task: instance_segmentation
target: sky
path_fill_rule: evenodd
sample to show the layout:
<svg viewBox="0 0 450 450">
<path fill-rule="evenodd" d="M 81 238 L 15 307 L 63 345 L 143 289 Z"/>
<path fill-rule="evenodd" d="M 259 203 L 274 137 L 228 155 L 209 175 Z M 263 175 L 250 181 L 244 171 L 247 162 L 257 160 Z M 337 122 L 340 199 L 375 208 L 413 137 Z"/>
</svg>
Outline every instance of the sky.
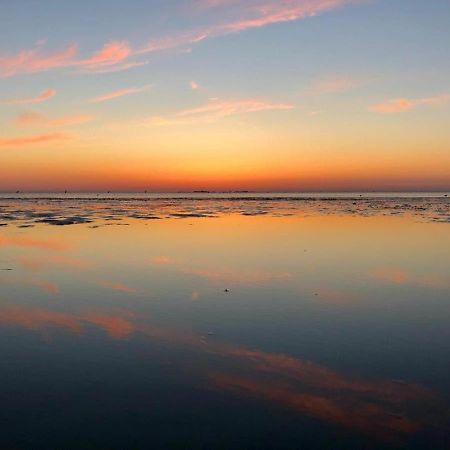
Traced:
<svg viewBox="0 0 450 450">
<path fill-rule="evenodd" d="M 79 0 L 75 3 L 58 0 L 0 0 L 0 191 L 137 191 L 244 190 L 269 191 L 450 191 L 450 0 L 144 0 Z"/>
</svg>

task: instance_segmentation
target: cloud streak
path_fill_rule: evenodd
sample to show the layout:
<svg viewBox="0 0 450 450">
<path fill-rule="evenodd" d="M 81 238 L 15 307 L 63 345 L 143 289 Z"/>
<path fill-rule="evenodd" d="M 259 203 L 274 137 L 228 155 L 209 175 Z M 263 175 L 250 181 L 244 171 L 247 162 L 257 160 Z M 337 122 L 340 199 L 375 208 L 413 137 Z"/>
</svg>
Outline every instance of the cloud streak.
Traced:
<svg viewBox="0 0 450 450">
<path fill-rule="evenodd" d="M 447 104 L 450 102 L 450 94 L 446 93 L 433 97 L 421 98 L 416 99 L 400 98 L 393 99 L 371 106 L 370 109 L 371 111 L 383 114 L 393 114 L 397 113 L 406 112 L 414 109 L 421 106 L 439 106 Z"/>
<path fill-rule="evenodd" d="M 46 53 L 42 51 L 42 44 L 38 44 L 33 48 L 23 50 L 15 54 L 8 54 L 0 55 L 0 76 L 11 76 L 22 73 L 31 73 L 66 67 L 76 67 L 84 72 L 93 73 L 101 73 L 125 70 L 147 64 L 149 61 L 129 61 L 129 58 L 149 53 L 189 46 L 203 41 L 207 39 L 241 32 L 247 30 L 274 24 L 290 22 L 327 12 L 356 1 L 354 0 L 297 0 L 241 2 L 233 1 L 214 0 L 205 2 L 204 6 L 225 7 L 236 17 L 230 20 L 149 40 L 143 45 L 133 48 L 125 41 L 113 40 L 104 44 L 101 48 L 85 59 L 76 59 L 77 53 L 77 45 L 73 44 L 61 50 Z"/>
<path fill-rule="evenodd" d="M 233 1 L 214 0 L 203 2 L 204 6 L 211 7 L 219 7 L 223 6 L 229 9 L 234 6 L 233 10 L 238 18 L 233 20 L 205 27 L 200 29 L 187 31 L 176 35 L 151 40 L 144 46 L 137 50 L 137 53 L 146 53 L 164 50 L 195 44 L 210 38 L 223 36 L 269 25 L 294 21 L 324 13 L 345 5 L 351 3 L 351 0 L 296 0 L 241 2 Z"/>
<path fill-rule="evenodd" d="M 143 92 L 149 89 L 152 86 L 148 85 L 147 86 L 139 87 L 126 88 L 114 91 L 97 96 L 89 100 L 89 102 L 94 103 L 98 103 L 107 101 L 111 100 L 128 95 Z"/>
<path fill-rule="evenodd" d="M 316 81 L 312 84 L 308 90 L 308 93 L 315 95 L 321 95 L 332 94 L 347 91 L 359 87 L 362 83 L 361 81 L 354 78 L 350 76 L 337 76 L 335 77 L 331 77 Z"/>
<path fill-rule="evenodd" d="M 32 49 L 26 49 L 12 55 L 0 55 L 0 76 L 7 77 L 22 73 L 34 73 L 67 66 L 73 64 L 77 51 L 77 46 L 73 44 L 61 50 L 47 53 L 43 53 L 41 49 L 41 44 Z"/>
<path fill-rule="evenodd" d="M 4 104 L 15 105 L 28 104 L 39 103 L 51 98 L 51 97 L 55 96 L 56 92 L 54 89 L 47 89 L 38 95 L 39 96 L 33 97 L 25 98 L 9 100 L 4 102 Z"/>
<path fill-rule="evenodd" d="M 49 118 L 39 113 L 32 111 L 28 111 L 18 115 L 14 123 L 19 126 L 34 126 L 50 128 L 56 128 L 60 127 L 77 125 L 85 123 L 94 120 L 94 117 L 90 115 L 84 115 L 80 114 L 69 116 L 64 116 L 57 118 Z"/>
<path fill-rule="evenodd" d="M 90 67 L 107 66 L 113 65 L 121 62 L 125 60 L 130 55 L 132 51 L 126 42 L 122 41 L 112 41 L 105 44 L 100 50 L 96 52 L 90 57 L 86 59 L 77 62 L 77 65 Z"/>
<path fill-rule="evenodd" d="M 284 110 L 290 110 L 294 109 L 294 105 L 286 103 L 276 103 L 259 99 L 242 99 L 238 100 L 212 101 L 198 107 L 189 109 L 182 110 L 169 117 L 152 117 L 147 123 L 152 126 L 162 126 L 180 124 L 189 124 L 197 122 L 213 122 L 221 118 L 232 116 L 265 111 Z"/>
<path fill-rule="evenodd" d="M 50 134 L 45 134 L 29 136 L 13 137 L 5 138 L 0 137 L 0 148 L 3 147 L 7 148 L 27 146 L 30 145 L 37 145 L 45 143 L 65 141 L 70 137 L 65 133 L 52 133 Z"/>
</svg>

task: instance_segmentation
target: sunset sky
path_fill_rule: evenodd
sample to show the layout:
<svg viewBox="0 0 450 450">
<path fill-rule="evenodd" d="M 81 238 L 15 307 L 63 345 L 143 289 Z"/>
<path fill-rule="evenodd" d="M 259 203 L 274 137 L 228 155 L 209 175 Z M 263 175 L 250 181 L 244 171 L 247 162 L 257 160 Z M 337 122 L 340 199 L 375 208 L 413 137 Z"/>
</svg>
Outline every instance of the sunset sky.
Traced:
<svg viewBox="0 0 450 450">
<path fill-rule="evenodd" d="M 46 191 L 59 190 L 174 191 L 195 189 L 280 191 L 375 190 L 450 190 L 450 2 L 446 0 L 132 0 L 79 0 L 75 2 L 56 0 L 2 0 L 0 6 L 0 190 Z"/>
</svg>

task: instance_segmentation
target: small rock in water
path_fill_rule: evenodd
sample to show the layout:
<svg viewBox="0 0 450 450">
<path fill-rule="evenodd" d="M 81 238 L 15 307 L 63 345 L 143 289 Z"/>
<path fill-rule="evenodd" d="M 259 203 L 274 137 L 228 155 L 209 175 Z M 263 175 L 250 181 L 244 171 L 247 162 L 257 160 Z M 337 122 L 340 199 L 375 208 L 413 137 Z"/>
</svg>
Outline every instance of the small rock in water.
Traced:
<svg viewBox="0 0 450 450">
<path fill-rule="evenodd" d="M 228 293 L 229 291 L 230 293 L 230 289 L 226 288 L 225 287 L 224 292 Z"/>
</svg>

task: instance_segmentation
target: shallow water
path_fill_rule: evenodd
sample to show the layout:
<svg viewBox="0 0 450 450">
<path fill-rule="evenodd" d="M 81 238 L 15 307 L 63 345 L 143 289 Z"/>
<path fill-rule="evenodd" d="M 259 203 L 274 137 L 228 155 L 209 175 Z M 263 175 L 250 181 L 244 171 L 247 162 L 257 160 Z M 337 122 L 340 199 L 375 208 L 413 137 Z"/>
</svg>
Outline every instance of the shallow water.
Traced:
<svg viewBox="0 0 450 450">
<path fill-rule="evenodd" d="M 1 423 L 0 448 L 87 449 L 169 448 L 192 449 L 449 449 L 450 389 L 450 223 L 450 200 L 442 195 L 343 196 L 237 195 L 182 195 L 178 196 L 89 195 L 65 197 L 58 195 L 0 197 L 0 344 L 2 360 L 0 375 Z"/>
</svg>

